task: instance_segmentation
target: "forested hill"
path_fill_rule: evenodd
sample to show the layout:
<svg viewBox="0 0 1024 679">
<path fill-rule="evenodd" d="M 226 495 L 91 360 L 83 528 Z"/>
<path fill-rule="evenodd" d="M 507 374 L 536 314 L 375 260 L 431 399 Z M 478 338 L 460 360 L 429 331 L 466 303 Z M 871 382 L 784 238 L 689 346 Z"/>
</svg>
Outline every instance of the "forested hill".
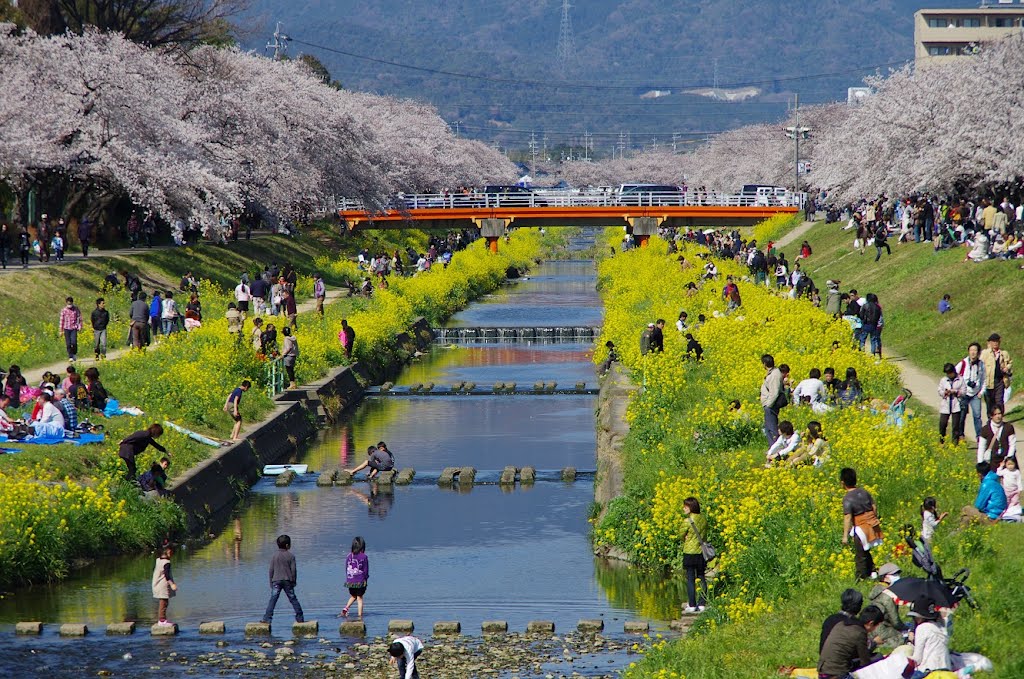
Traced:
<svg viewBox="0 0 1024 679">
<path fill-rule="evenodd" d="M 557 88 L 457 78 L 382 65 L 292 43 L 291 55 L 309 53 L 321 59 L 344 86 L 431 101 L 466 134 L 505 145 L 525 146 L 533 130 L 551 146 L 561 142 L 581 143 L 570 134 L 595 133 L 598 149 L 618 145 L 619 132 L 629 132 L 631 145 L 672 142 L 672 133 L 712 132 L 745 123 L 777 119 L 796 91 L 804 104 L 845 98 L 846 87 L 858 85 L 870 66 L 904 61 L 912 57 L 913 12 L 923 6 L 920 0 L 575 0 L 570 11 L 578 61 L 565 80 L 602 86 L 598 88 Z M 278 20 L 287 34 L 299 40 L 381 59 L 448 71 L 553 83 L 562 81 L 556 57 L 562 0 L 253 0 L 256 31 L 247 46 L 262 49 Z M 750 85 L 762 90 L 755 98 L 728 103 L 679 92 L 686 88 L 713 85 L 717 66 L 719 86 Z M 962 0 L 927 0 L 927 7 L 972 5 Z M 651 89 L 670 90 L 673 94 L 655 99 L 639 98 Z M 679 144 L 698 135 L 676 137 Z"/>
</svg>

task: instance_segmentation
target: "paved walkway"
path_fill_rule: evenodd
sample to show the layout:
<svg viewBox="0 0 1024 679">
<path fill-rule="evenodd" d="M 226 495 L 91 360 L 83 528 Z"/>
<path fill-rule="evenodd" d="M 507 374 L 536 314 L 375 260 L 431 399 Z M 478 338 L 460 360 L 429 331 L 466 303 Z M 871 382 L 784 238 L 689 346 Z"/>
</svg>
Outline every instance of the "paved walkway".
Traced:
<svg viewBox="0 0 1024 679">
<path fill-rule="evenodd" d="M 106 249 L 102 250 L 96 247 L 91 247 L 89 257 L 85 257 L 81 254 L 79 246 L 75 243 L 73 251 L 67 251 L 63 262 L 57 262 L 51 253 L 50 262 L 41 262 L 35 254 L 30 257 L 28 269 L 34 269 L 55 266 L 64 266 L 69 264 L 118 256 L 132 256 L 156 250 L 163 250 L 178 249 L 178 245 L 164 244 L 147 247 Z M 9 256 L 7 269 L 0 268 L 0 274 L 19 272 L 27 270 L 20 264 L 20 254 L 12 251 Z M 252 231 L 252 239 L 273 235 L 270 231 L 265 230 Z M 204 246 L 215 245 L 214 241 L 200 241 L 197 245 Z M 243 235 L 239 241 L 245 240 Z"/>
<path fill-rule="evenodd" d="M 804 221 L 801 225 L 795 228 L 778 240 L 774 245 L 778 248 L 785 247 L 799 240 L 802 240 L 803 236 L 814 226 L 819 222 L 813 221 Z"/>
<path fill-rule="evenodd" d="M 108 336 L 108 348 L 119 347 L 108 351 L 106 361 L 97 361 L 91 355 L 92 347 L 79 342 L 80 357 L 74 364 L 80 374 L 89 366 L 102 364 L 119 358 L 131 350 L 122 344 L 123 337 Z M 51 372 L 63 378 L 67 367 L 70 363 L 66 360 L 49 365 L 31 368 L 22 371 L 29 386 L 36 386 L 41 383 L 44 373 Z M 326 304 L 330 304 L 340 298 L 348 297 L 348 291 L 344 289 L 328 289 L 327 294 Z M 297 304 L 297 311 L 301 313 L 315 310 L 315 299 L 310 299 Z M 159 335 L 155 341 L 159 345 Z M 54 341 L 63 342 L 62 338 Z"/>
</svg>

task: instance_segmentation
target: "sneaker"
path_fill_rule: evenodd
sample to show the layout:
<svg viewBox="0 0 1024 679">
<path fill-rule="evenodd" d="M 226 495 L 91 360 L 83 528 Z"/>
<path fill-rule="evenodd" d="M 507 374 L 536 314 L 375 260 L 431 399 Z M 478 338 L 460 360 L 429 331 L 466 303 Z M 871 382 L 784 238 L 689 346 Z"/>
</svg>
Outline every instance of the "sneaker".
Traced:
<svg viewBox="0 0 1024 679">
<path fill-rule="evenodd" d="M 697 611 L 701 613 L 705 611 L 706 610 L 706 606 L 702 605 L 697 607 Z"/>
<path fill-rule="evenodd" d="M 682 612 L 685 615 L 694 615 L 698 613 L 698 607 L 686 606 Z"/>
<path fill-rule="evenodd" d="M 163 620 L 158 621 L 158 624 L 162 626 L 173 626 L 173 624 L 175 624 L 168 620 L 165 619 Z"/>
</svg>

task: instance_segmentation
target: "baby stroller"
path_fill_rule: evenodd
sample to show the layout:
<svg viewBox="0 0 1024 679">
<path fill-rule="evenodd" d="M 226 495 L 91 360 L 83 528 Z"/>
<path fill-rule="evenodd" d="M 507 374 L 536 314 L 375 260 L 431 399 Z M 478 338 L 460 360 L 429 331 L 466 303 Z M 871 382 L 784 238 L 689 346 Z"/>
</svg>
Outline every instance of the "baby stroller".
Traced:
<svg viewBox="0 0 1024 679">
<path fill-rule="evenodd" d="M 926 573 L 925 581 L 932 587 L 937 585 L 948 597 L 949 609 L 965 601 L 970 608 L 977 609 L 978 605 L 973 597 L 970 588 L 965 584 L 970 574 L 970 570 L 966 568 L 960 569 L 950 578 L 945 578 L 939 565 L 934 559 L 929 546 L 921 540 L 912 535 L 907 537 L 906 541 L 911 550 L 912 562 Z M 919 579 L 907 578 L 908 582 L 903 586 L 911 586 L 911 581 Z M 892 587 L 900 584 L 902 580 L 895 583 Z"/>
<path fill-rule="evenodd" d="M 886 413 L 886 425 L 898 428 L 902 428 L 906 418 L 906 404 L 909 398 L 912 397 L 912 393 L 909 389 L 903 388 L 901 392 L 890 405 Z"/>
</svg>

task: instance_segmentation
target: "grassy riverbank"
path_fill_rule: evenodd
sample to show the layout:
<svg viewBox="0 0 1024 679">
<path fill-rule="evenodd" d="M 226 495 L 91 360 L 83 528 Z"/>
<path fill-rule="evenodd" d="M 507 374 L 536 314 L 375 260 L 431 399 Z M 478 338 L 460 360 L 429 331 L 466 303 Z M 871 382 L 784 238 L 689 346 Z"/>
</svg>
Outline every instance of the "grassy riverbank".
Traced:
<svg viewBox="0 0 1024 679">
<path fill-rule="evenodd" d="M 595 529 L 595 542 L 624 550 L 636 563 L 657 568 L 672 567 L 681 576 L 680 532 L 686 527 L 680 500 L 690 494 L 699 498 L 710 523 L 712 540 L 720 552 L 711 605 L 686 640 L 660 646 L 626 675 L 633 677 L 765 677 L 782 665 L 815 666 L 820 621 L 837 607 L 839 590 L 854 585 L 852 551 L 840 544 L 842 521 L 838 469 L 852 465 L 877 500 L 887 533 L 887 542 L 875 556 L 877 564 L 893 559 L 909 574 L 917 571 L 899 545 L 901 525 L 920 526 L 919 503 L 927 495 L 936 495 L 942 508 L 955 511 L 972 500 L 977 485 L 967 448 L 936 445 L 931 423 L 913 419 L 901 429 L 887 425 L 884 406 L 898 388 L 896 368 L 853 349 L 850 328 L 804 301 L 791 301 L 741 281 L 743 307 L 726 316 L 720 281 L 705 283 L 694 298 L 679 295 L 688 282 L 698 282 L 700 269 L 682 269 L 657 239 L 650 248 L 607 258 L 599 268 L 599 284 L 606 306 L 604 337 L 617 343 L 623 363 L 644 387 L 632 400 L 627 414 L 632 428 L 625 447 L 625 495 L 610 504 L 606 517 Z M 870 400 L 862 407 L 816 415 L 805 407 L 788 406 L 781 415 L 802 431 L 809 420 L 820 420 L 833 452 L 823 467 L 763 467 L 765 450 L 757 391 L 765 373 L 759 362 L 762 353 L 773 353 L 777 363 L 788 363 L 797 381 L 813 367 L 856 368 Z M 954 648 L 988 653 L 1006 678 L 1013 662 L 1009 646 L 988 636 L 997 611 L 1023 602 L 1024 596 L 999 591 L 1002 579 L 995 574 L 1001 558 L 1021 542 L 1019 528 L 974 528 L 955 533 L 952 519 L 937 532 L 937 558 L 951 571 L 968 564 L 978 568 L 972 581 L 985 609 L 958 613 Z M 682 309 L 710 317 L 694 334 L 703 346 L 705 359 L 701 364 L 685 360 L 685 342 L 670 324 L 666 330 L 665 354 L 640 356 L 638 337 L 643 326 L 657 318 L 674 319 Z M 745 275 L 742 266 L 720 261 L 721 274 Z M 727 408 L 734 397 L 743 405 L 738 413 Z M 687 261 L 697 254 L 688 247 Z"/>
<path fill-rule="evenodd" d="M 116 481 L 123 465 L 116 458 L 116 443 L 123 435 L 150 422 L 169 419 L 201 431 L 224 435 L 231 424 L 221 407 L 227 392 L 245 378 L 253 379 L 254 387 L 243 400 L 243 415 L 248 422 L 260 419 L 272 405 L 259 386 L 264 371 L 249 342 L 236 343 L 228 334 L 220 311 L 228 293 L 212 283 L 204 285 L 204 307 L 210 299 L 217 315 L 209 314 L 201 329 L 169 338 L 144 352 L 131 353 L 101 366 L 104 384 L 113 395 L 146 411 L 145 417 L 107 419 L 107 444 L 77 447 L 62 445 L 0 457 L 0 513 L 7 518 L 0 530 L 0 586 L 63 577 L 72 559 L 143 548 L 181 527 L 181 514 L 168 502 L 146 503 Z M 371 299 L 358 298 L 327 305 L 323 320 L 311 312 L 299 316 L 299 382 L 312 380 L 346 361 L 337 338 L 341 318 L 345 316 L 357 331 L 355 358 L 368 364 L 385 364 L 395 350 L 394 335 L 405 330 L 418 315 L 436 322 L 502 283 L 507 267 L 527 268 L 540 255 L 545 240 L 534 231 L 523 230 L 503 244 L 498 256 L 488 254 L 481 241 L 454 256 L 451 266 L 403 279 L 393 278 L 390 289 L 377 291 Z M 173 459 L 172 475 L 211 455 L 211 450 L 170 431 L 162 439 Z M 340 276 L 349 271 L 348 257 L 356 250 L 346 248 L 334 254 Z M 396 234 L 384 242 L 393 250 L 396 238 L 423 237 Z M 315 263 L 327 270 L 329 262 L 321 255 Z M 143 470 L 155 455 L 146 455 L 139 463 Z M 94 515 L 103 520 L 85 520 Z"/>
<path fill-rule="evenodd" d="M 813 248 L 813 255 L 801 265 L 823 289 L 825 279 L 840 279 L 842 290 L 856 289 L 878 294 L 885 311 L 884 344 L 892 353 L 905 356 L 918 367 L 940 378 L 943 362 L 955 362 L 964 356 L 968 342 L 978 341 L 984 346 L 985 340 L 993 331 L 1002 334 L 1004 347 L 1014 358 L 1024 354 L 1024 305 L 1018 302 L 1024 273 L 1016 262 L 992 260 L 978 264 L 963 261 L 967 251 L 965 247 L 935 252 L 930 244 L 897 244 L 895 238 L 890 240 L 892 256 L 884 255 L 876 264 L 874 247 L 869 247 L 865 256 L 852 250 L 853 233 L 842 229 L 844 224 L 818 223 L 805 236 Z M 937 305 L 944 294 L 951 294 L 953 311 L 939 315 Z M 934 394 L 923 396 L 930 401 Z"/>
</svg>

